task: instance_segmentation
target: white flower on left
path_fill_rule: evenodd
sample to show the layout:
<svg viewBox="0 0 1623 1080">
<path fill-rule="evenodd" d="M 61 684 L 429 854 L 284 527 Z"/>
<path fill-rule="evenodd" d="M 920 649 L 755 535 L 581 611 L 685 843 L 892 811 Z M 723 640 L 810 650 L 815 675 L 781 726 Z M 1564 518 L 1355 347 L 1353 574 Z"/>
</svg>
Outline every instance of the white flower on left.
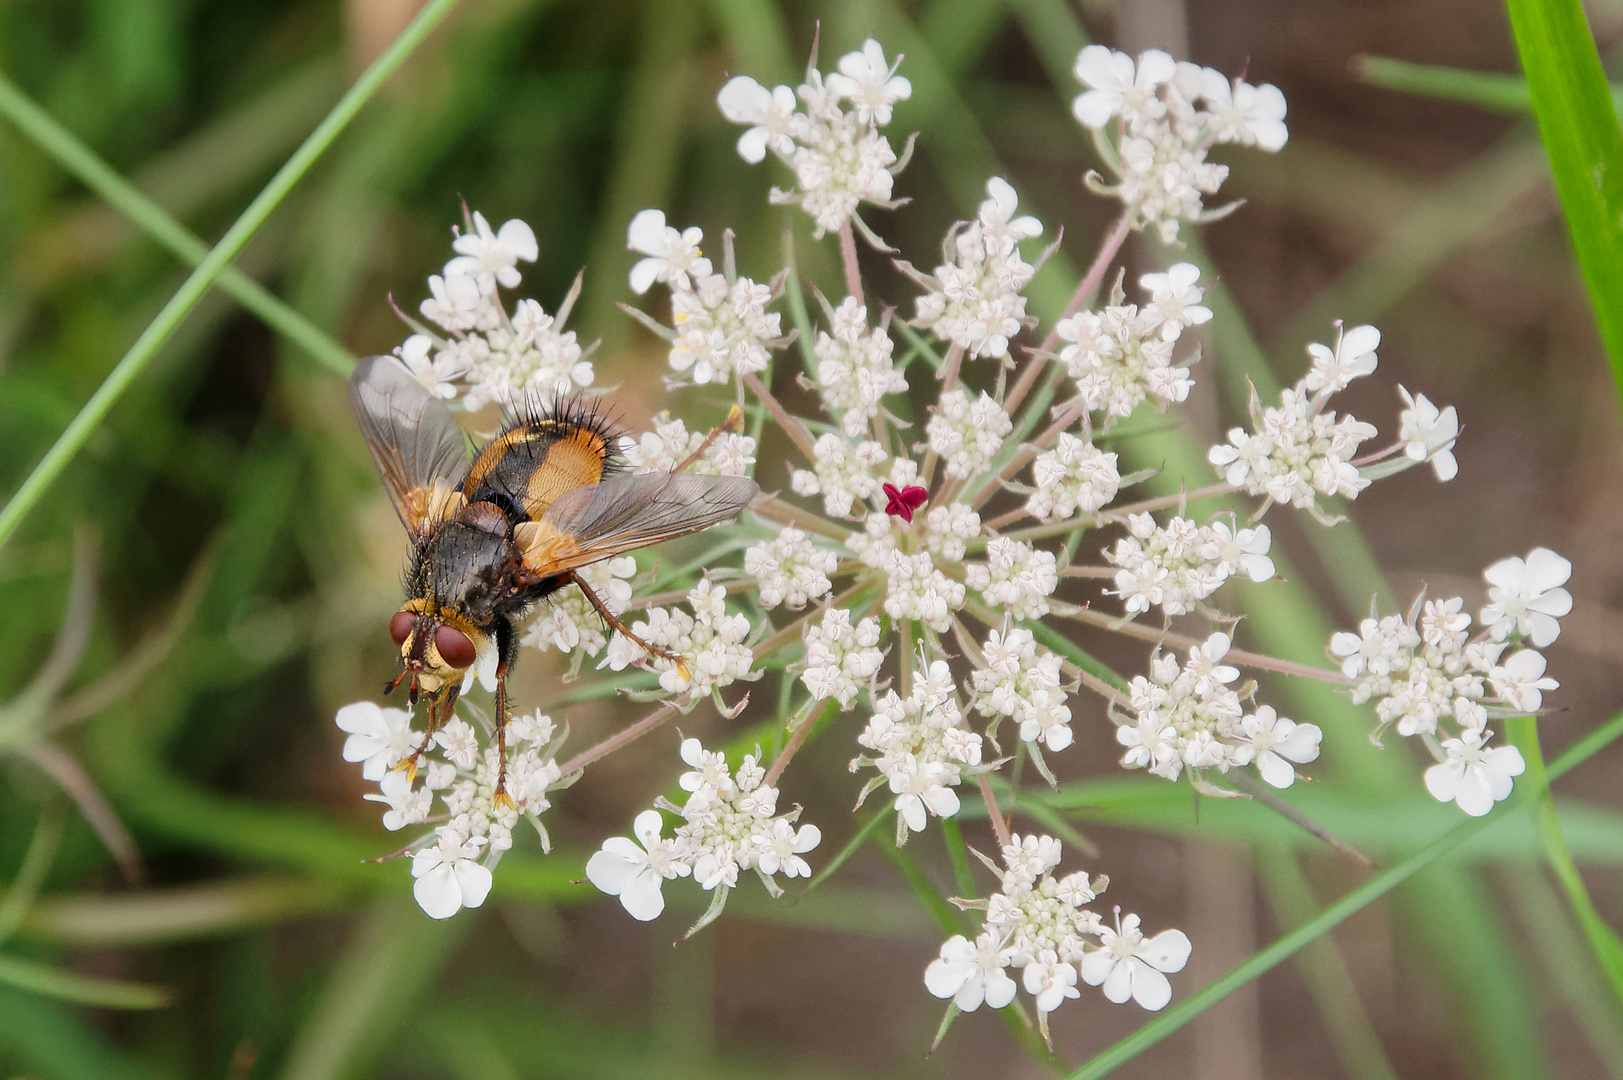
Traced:
<svg viewBox="0 0 1623 1080">
<path fill-rule="evenodd" d="M 386 772 L 406 756 L 415 746 L 415 737 L 410 728 L 410 714 L 400 709 L 382 708 L 372 702 L 364 701 L 344 706 L 338 710 L 335 720 L 338 727 L 349 734 L 343 749 L 343 760 L 363 763 L 363 778 L 376 783 L 383 779 Z"/>
</svg>

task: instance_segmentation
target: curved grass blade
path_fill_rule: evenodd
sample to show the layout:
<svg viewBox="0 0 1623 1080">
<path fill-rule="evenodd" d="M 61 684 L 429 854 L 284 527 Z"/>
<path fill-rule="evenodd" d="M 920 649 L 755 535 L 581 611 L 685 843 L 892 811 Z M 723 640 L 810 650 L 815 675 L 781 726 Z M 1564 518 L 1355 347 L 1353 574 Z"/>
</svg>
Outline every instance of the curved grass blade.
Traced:
<svg viewBox="0 0 1623 1080">
<path fill-rule="evenodd" d="M 343 96 L 326 117 L 221 238 L 127 352 L 0 512 L 0 546 L 6 542 L 24 517 L 76 455 L 119 398 L 282 201 L 380 87 L 449 12 L 458 0 L 432 0 Z"/>
<path fill-rule="evenodd" d="M 1506 0 L 1512 28 L 1573 245 L 1615 375 L 1623 372 L 1623 135 L 1597 49 L 1580 0 Z"/>
<path fill-rule="evenodd" d="M 125 1009 L 160 1009 L 171 1001 L 171 992 L 165 988 L 149 984 L 95 978 L 65 971 L 45 963 L 19 957 L 0 955 L 0 982 L 38 995 L 83 1005 Z"/>
<path fill-rule="evenodd" d="M 210 252 L 205 243 L 167 213 L 164 208 L 128 181 L 9 80 L 0 74 L 0 114 L 10 120 L 55 161 L 177 257 L 195 267 L 200 265 Z M 229 265 L 217 277 L 219 287 L 282 336 L 300 347 L 329 370 L 347 377 L 355 358 L 329 335 L 255 281 Z"/>
</svg>

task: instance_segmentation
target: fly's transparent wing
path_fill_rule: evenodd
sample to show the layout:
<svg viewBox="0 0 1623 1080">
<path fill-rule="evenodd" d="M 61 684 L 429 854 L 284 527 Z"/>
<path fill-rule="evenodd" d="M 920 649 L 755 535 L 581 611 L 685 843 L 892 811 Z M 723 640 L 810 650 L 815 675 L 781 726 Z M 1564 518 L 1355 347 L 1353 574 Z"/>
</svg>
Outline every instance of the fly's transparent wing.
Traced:
<svg viewBox="0 0 1623 1080">
<path fill-rule="evenodd" d="M 385 487 L 403 523 L 414 537 L 420 536 L 432 521 L 448 513 L 450 503 L 461 498 L 457 489 L 468 469 L 467 442 L 449 409 L 414 378 L 397 357 L 382 355 L 361 358 L 352 375 L 350 386 L 352 404 L 362 433 L 373 455 Z"/>
<path fill-rule="evenodd" d="M 735 516 L 760 490 L 751 478 L 653 473 L 618 477 L 563 493 L 551 504 L 540 521 L 519 526 L 518 537 L 525 550 L 525 563 L 537 572 L 548 574 L 560 572 L 703 529 Z"/>
</svg>

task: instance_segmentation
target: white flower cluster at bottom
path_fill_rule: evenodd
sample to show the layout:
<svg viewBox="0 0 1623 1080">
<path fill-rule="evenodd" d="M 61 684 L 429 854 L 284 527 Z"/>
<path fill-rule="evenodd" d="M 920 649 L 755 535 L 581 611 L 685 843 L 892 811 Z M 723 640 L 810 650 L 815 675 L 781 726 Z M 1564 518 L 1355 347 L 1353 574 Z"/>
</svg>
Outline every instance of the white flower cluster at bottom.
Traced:
<svg viewBox="0 0 1623 1080">
<path fill-rule="evenodd" d="M 982 932 L 973 943 L 960 934 L 949 939 L 924 974 L 927 989 L 938 998 L 950 998 L 963 1011 L 974 1011 L 983 1002 L 1000 1009 L 1014 999 L 1016 986 L 1007 969 L 1021 970 L 1023 986 L 1033 999 L 1045 1034 L 1047 1015 L 1067 999 L 1081 996 L 1076 983 L 1101 986 L 1108 1001 L 1123 1003 L 1130 999 L 1153 1012 L 1170 1002 L 1171 988 L 1165 974 L 1182 970 L 1192 950 L 1188 938 L 1179 930 L 1167 930 L 1147 939 L 1141 932 L 1138 915 L 1126 915 L 1113 930 L 1086 906 L 1109 884 L 1104 877 L 1092 880 L 1081 871 L 1056 879 L 1052 873 L 1061 860 L 1061 844 L 1050 836 L 1011 836 L 1011 845 L 1004 848 L 1002 890 L 986 900 L 960 903 L 986 911 Z"/>
</svg>

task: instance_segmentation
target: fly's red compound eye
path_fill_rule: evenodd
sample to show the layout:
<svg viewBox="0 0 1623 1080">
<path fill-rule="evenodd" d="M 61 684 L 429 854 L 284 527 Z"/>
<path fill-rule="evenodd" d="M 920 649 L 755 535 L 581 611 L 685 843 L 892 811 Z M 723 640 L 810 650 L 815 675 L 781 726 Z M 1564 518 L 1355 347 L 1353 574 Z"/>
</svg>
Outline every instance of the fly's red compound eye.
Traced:
<svg viewBox="0 0 1623 1080">
<path fill-rule="evenodd" d="M 392 617 L 389 628 L 392 640 L 398 645 L 404 645 L 412 633 L 418 616 L 411 611 L 399 611 Z"/>
<path fill-rule="evenodd" d="M 472 666 L 478 656 L 475 647 L 466 635 L 452 627 L 441 625 L 435 631 L 434 642 L 442 660 L 450 667 L 460 669 Z"/>
</svg>

